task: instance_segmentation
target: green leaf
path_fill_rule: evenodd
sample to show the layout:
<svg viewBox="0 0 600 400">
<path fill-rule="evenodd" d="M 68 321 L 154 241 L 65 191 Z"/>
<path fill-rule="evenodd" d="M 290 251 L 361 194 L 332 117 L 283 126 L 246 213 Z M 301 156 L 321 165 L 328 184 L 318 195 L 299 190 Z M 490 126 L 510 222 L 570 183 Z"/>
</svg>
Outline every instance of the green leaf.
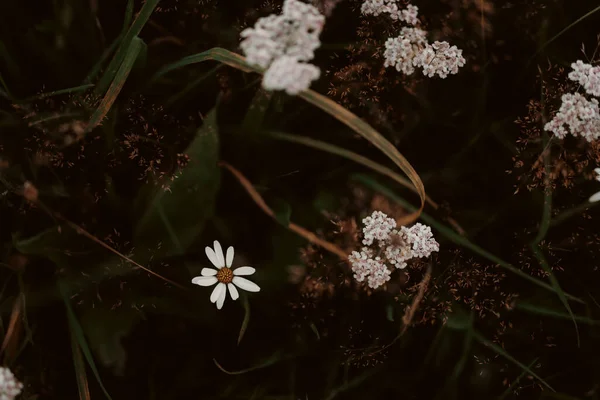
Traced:
<svg viewBox="0 0 600 400">
<path fill-rule="evenodd" d="M 137 322 L 141 319 L 141 315 L 136 311 L 132 309 L 119 308 L 115 310 L 97 307 L 88 309 L 82 314 L 80 323 L 89 341 L 89 345 L 99 361 L 106 367 L 112 367 L 116 376 L 122 376 L 124 372 L 126 357 L 126 353 L 121 341 L 124 336 L 128 335 Z"/>
<path fill-rule="evenodd" d="M 64 301 L 67 313 L 67 318 L 69 323 L 70 331 L 82 352 L 99 385 L 104 393 L 107 399 L 113 400 L 104 386 L 101 379 L 85 337 L 84 333 L 71 306 L 69 299 L 69 295 L 65 286 L 59 280 L 58 285 Z"/>
<path fill-rule="evenodd" d="M 206 221 L 212 216 L 220 183 L 220 169 L 217 164 L 219 155 L 219 143 L 216 108 L 208 113 L 202 126 L 198 131 L 195 138 L 185 152 L 190 158 L 189 162 L 180 172 L 168 191 L 160 187 L 155 188 L 154 194 L 146 210 L 138 222 L 135 231 L 135 239 L 136 247 L 140 245 L 152 247 L 156 247 L 162 243 L 160 252 L 166 255 L 182 254 L 202 230 Z"/>
<path fill-rule="evenodd" d="M 272 210 L 274 211 L 275 217 L 278 223 L 287 228 L 290 224 L 292 210 L 290 204 L 283 200 L 278 198 L 279 199 L 275 199 L 271 205 Z"/>
<path fill-rule="evenodd" d="M 245 115 L 241 125 L 241 133 L 246 134 L 250 134 L 259 131 L 264 121 L 265 115 L 271 103 L 273 92 L 267 91 L 261 87 L 256 93 Z"/>
</svg>

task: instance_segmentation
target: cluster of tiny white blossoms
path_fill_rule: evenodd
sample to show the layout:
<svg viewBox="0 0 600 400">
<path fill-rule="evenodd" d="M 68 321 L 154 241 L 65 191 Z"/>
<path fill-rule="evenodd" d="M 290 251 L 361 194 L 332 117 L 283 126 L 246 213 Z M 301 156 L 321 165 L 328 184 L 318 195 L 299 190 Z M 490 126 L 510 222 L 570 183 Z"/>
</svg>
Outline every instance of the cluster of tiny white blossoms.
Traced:
<svg viewBox="0 0 600 400">
<path fill-rule="evenodd" d="M 16 398 L 21 392 L 23 388 L 23 384 L 16 379 L 12 372 L 8 368 L 4 367 L 0 367 L 0 400 L 12 400 Z"/>
<path fill-rule="evenodd" d="M 596 193 L 589 198 L 589 202 L 596 202 L 600 200 L 600 191 Z M 600 168 L 595 168 L 596 180 L 600 181 Z"/>
<path fill-rule="evenodd" d="M 245 29 L 241 33 L 242 41 L 240 46 L 246 57 L 249 64 L 266 69 L 262 84 L 266 90 L 284 90 L 291 95 L 295 95 L 310 87 L 311 82 L 319 78 L 320 74 L 320 68 L 306 62 L 314 59 L 314 51 L 321 45 L 319 37 L 324 25 L 325 18 L 316 7 L 297 0 L 285 0 L 283 6 L 282 13 L 278 15 L 274 14 L 258 19 L 254 27 Z"/>
<path fill-rule="evenodd" d="M 389 281 L 391 272 L 387 265 L 390 264 L 399 269 L 406 268 L 408 259 L 428 257 L 433 253 L 439 251 L 439 245 L 434 238 L 430 227 L 417 222 L 409 228 L 403 226 L 396 230 L 396 221 L 380 211 L 374 211 L 372 215 L 363 219 L 363 248 L 359 251 L 353 251 L 349 257 L 355 279 L 359 282 L 366 281 L 370 288 L 375 289 Z"/>
<path fill-rule="evenodd" d="M 425 76 L 432 77 L 437 74 L 440 78 L 445 78 L 450 74 L 458 73 L 459 68 L 465 65 L 465 60 L 460 49 L 445 42 L 436 41 L 431 45 L 427 39 L 427 32 L 414 26 L 419 23 L 418 16 L 418 7 L 409 4 L 406 9 L 399 9 L 396 0 L 367 0 L 362 4 L 361 11 L 363 15 L 372 15 L 389 14 L 392 19 L 404 22 L 411 26 L 402 28 L 398 37 L 388 39 L 385 44 L 384 59 L 384 67 L 395 67 L 399 71 L 407 75 L 412 74 L 416 68 L 421 68 Z"/>
<path fill-rule="evenodd" d="M 562 102 L 559 110 L 552 120 L 545 125 L 544 129 L 553 132 L 556 137 L 562 139 L 569 133 L 575 136 L 581 136 L 589 142 L 600 138 L 600 115 L 599 102 L 595 97 L 589 100 L 583 95 L 579 93 L 567 93 L 562 96 Z M 591 96 L 600 96 L 600 67 L 595 67 L 580 60 L 571 64 L 572 71 L 568 75 L 569 79 L 580 84 L 587 94 Z"/>
</svg>

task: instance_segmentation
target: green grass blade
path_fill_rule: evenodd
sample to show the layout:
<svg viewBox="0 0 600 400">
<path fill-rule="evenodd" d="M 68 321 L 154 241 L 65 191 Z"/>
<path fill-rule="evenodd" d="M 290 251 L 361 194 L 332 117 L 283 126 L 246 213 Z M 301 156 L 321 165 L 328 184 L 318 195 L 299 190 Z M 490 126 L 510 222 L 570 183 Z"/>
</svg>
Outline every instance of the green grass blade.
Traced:
<svg viewBox="0 0 600 400">
<path fill-rule="evenodd" d="M 97 109 L 93 113 L 88 124 L 87 132 L 91 131 L 102 122 L 103 119 L 109 111 L 123 87 L 142 48 L 142 40 L 135 37 L 127 51 L 124 60 L 117 72 L 112 83 L 109 88 Z"/>
<path fill-rule="evenodd" d="M 515 305 L 515 310 L 521 310 L 533 314 L 555 318 L 560 319 L 573 319 L 572 315 L 550 308 L 544 307 L 531 303 L 523 301 L 517 301 Z M 595 320 L 588 317 L 575 315 L 575 320 L 582 323 L 592 325 L 600 325 L 600 320 Z"/>
<path fill-rule="evenodd" d="M 420 197 L 420 207 L 412 214 L 402 219 L 400 223 L 405 224 L 416 220 L 424 207 L 426 194 L 424 186 L 419 176 L 405 157 L 382 135 L 363 120 L 348 110 L 327 97 L 311 90 L 302 91 L 298 96 L 329 114 L 373 144 L 389 158 L 407 175 Z M 242 56 L 222 48 L 214 48 L 204 52 L 186 57 L 179 61 L 166 66 L 157 72 L 153 79 L 157 79 L 169 72 L 188 65 L 205 61 L 212 60 L 228 65 L 243 71 L 262 73 L 262 70 L 250 66 Z"/>
<path fill-rule="evenodd" d="M 522 372 L 511 384 L 503 393 L 498 399 L 498 400 L 502 400 L 506 398 L 507 396 L 511 394 L 514 389 L 514 388 L 523 377 L 527 374 L 527 370 L 523 370 Z M 536 358 L 527 366 L 530 370 L 536 362 L 537 362 L 538 358 Z"/>
<path fill-rule="evenodd" d="M 534 255 L 544 270 L 548 275 L 550 281 L 558 296 L 572 318 L 575 328 L 578 347 L 580 346 L 580 341 L 579 332 L 575 316 L 563 291 L 556 277 L 547 262 L 543 253 L 540 248 L 539 244 L 543 241 L 546 236 L 551 224 L 552 210 L 552 195 L 551 186 L 548 178 L 551 173 L 551 169 L 549 157 L 549 152 L 546 150 L 550 144 L 548 137 L 544 132 L 543 137 L 544 148 L 543 153 L 544 167 L 546 175 L 544 186 L 544 200 L 542 213 L 542 217 L 537 235 L 530 244 L 530 246 Z"/>
<path fill-rule="evenodd" d="M 578 348 L 580 345 L 580 340 L 579 331 L 575 316 L 566 297 L 566 296 L 552 270 L 548 264 L 546 259 L 544 255 L 537 244 L 532 244 L 531 247 L 534 255 L 538 260 L 540 264 L 544 270 L 547 274 L 552 286 L 570 315 L 572 320 L 575 327 Z"/>
<path fill-rule="evenodd" d="M 102 382 L 89 347 L 86 340 L 83 330 L 71 306 L 68 293 L 66 288 L 62 282 L 58 282 L 59 290 L 60 291 L 64 301 L 67 313 L 67 317 L 72 334 L 83 354 L 98 383 L 105 395 L 107 399 L 112 400 L 112 399 Z"/>
<path fill-rule="evenodd" d="M 554 393 L 555 391 L 547 382 L 530 369 L 531 368 L 523 364 L 517 360 L 501 347 L 494 343 L 488 340 L 482 335 L 479 332 L 475 331 L 473 333 L 473 337 L 483 345 L 491 349 L 498 354 L 518 366 L 524 371 L 530 375 L 538 380 L 542 384 Z"/>
<path fill-rule="evenodd" d="M 19 103 L 24 103 L 29 102 L 34 100 L 38 100 L 50 97 L 55 96 L 66 94 L 70 94 L 83 92 L 90 88 L 96 86 L 93 84 L 85 84 L 70 88 L 62 89 L 33 96 L 30 97 L 23 100 L 19 101 Z"/>
<path fill-rule="evenodd" d="M 541 46 L 538 49 L 534 55 L 530 59 L 527 64 L 530 64 L 533 59 L 549 45 L 573 27 L 584 20 L 600 10 L 600 5 L 582 16 L 566 27 L 554 36 L 548 40 Z"/>
<path fill-rule="evenodd" d="M 120 70 L 121 64 L 125 62 L 131 47 L 133 43 L 150 17 L 160 0 L 147 0 L 142 7 L 137 17 L 123 37 L 114 56 L 103 75 L 98 82 L 95 91 L 95 95 L 101 95 L 107 91 L 111 82 L 117 79 L 116 76 Z"/>
<path fill-rule="evenodd" d="M 243 301 L 243 306 L 245 311 L 244 318 L 239 332 L 237 344 L 239 345 L 246 332 L 250 319 L 251 312 L 250 311 L 250 305 L 247 296 L 243 296 L 242 303 Z"/>
<path fill-rule="evenodd" d="M 456 244 L 467 248 L 492 262 L 501 266 L 511 272 L 541 287 L 556 293 L 556 291 L 554 287 L 532 276 L 476 245 L 466 238 L 457 234 L 450 228 L 438 222 L 426 213 L 422 213 L 420 217 L 423 221 L 434 228 L 449 240 Z M 412 205 L 385 186 L 379 183 L 372 178 L 366 175 L 358 174 L 353 179 L 383 194 L 409 210 L 414 210 L 417 208 Z M 574 301 L 585 304 L 583 300 L 569 294 L 565 293 L 566 297 Z"/>
<path fill-rule="evenodd" d="M 123 27 L 121 33 L 117 37 L 103 53 L 101 57 L 92 68 L 84 80 L 84 83 L 89 83 L 93 81 L 101 70 L 103 64 L 114 51 L 121 42 L 122 39 L 125 35 L 130 25 L 133 14 L 134 0 L 128 0 L 126 7 L 126 9 Z"/>
<path fill-rule="evenodd" d="M 91 398 L 85 364 L 83 358 L 82 354 L 73 329 L 70 329 L 71 343 L 72 352 L 73 360 L 80 400 L 90 400 Z"/>
</svg>

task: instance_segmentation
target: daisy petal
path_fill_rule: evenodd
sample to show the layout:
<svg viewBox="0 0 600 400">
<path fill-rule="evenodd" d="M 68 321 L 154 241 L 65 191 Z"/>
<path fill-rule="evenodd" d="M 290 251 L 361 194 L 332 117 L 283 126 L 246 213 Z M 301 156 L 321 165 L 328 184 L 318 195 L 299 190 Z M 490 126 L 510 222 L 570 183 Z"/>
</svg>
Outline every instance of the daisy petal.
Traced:
<svg viewBox="0 0 600 400">
<path fill-rule="evenodd" d="M 596 193 L 589 198 L 589 202 L 596 202 L 600 200 L 600 192 L 598 192 Z"/>
<path fill-rule="evenodd" d="M 205 277 L 211 276 L 215 276 L 216 275 L 218 271 L 212 268 L 203 268 L 201 271 L 201 275 Z"/>
<path fill-rule="evenodd" d="M 239 297 L 239 293 L 236 288 L 232 283 L 228 283 L 227 286 L 229 290 L 230 295 L 232 299 L 233 300 L 237 300 Z"/>
<path fill-rule="evenodd" d="M 226 291 L 226 287 L 224 283 L 220 283 L 215 286 L 215 287 L 210 297 L 210 302 L 215 303 L 219 298 L 222 294 L 222 293 Z"/>
<path fill-rule="evenodd" d="M 244 276 L 251 275 L 255 273 L 255 268 L 248 266 L 244 266 L 238 268 L 233 271 L 233 274 L 237 276 Z"/>
<path fill-rule="evenodd" d="M 260 291 L 260 287 L 254 283 L 245 278 L 239 277 L 240 276 L 235 276 L 232 282 L 237 286 L 240 288 L 250 292 L 258 292 Z"/>
<path fill-rule="evenodd" d="M 218 262 L 217 266 L 219 269 L 225 266 L 225 261 L 222 248 L 219 242 L 215 240 L 214 243 L 214 251 L 215 251 Z"/>
<path fill-rule="evenodd" d="M 231 267 L 234 257 L 234 249 L 231 245 L 227 250 L 226 257 L 226 265 L 227 267 Z"/>
<path fill-rule="evenodd" d="M 195 284 L 202 286 L 210 286 L 214 284 L 218 281 L 216 277 L 212 276 L 199 276 L 192 279 L 192 283 Z"/>
<path fill-rule="evenodd" d="M 224 289 L 221 293 L 216 303 L 217 309 L 221 309 L 224 303 L 226 296 L 226 289 Z"/>
<path fill-rule="evenodd" d="M 206 255 L 211 262 L 215 267 L 220 268 L 218 261 L 218 259 L 213 249 L 207 246 L 205 249 L 205 251 Z"/>
</svg>

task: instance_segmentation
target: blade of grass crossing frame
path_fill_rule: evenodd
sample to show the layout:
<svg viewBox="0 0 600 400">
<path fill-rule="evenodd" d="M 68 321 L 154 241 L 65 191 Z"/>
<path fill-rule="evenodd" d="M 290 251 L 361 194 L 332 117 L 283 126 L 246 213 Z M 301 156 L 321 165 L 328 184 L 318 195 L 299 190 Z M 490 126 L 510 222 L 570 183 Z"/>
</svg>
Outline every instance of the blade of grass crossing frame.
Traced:
<svg viewBox="0 0 600 400">
<path fill-rule="evenodd" d="M 538 380 L 542 384 L 553 392 L 555 391 L 547 382 L 531 370 L 531 368 L 523 364 L 514 358 L 506 351 L 503 348 L 488 340 L 482 335 L 479 332 L 475 331 L 473 333 L 473 337 L 486 347 L 488 347 L 498 354 L 520 367 L 524 371 L 525 371 L 530 375 Z"/>
<path fill-rule="evenodd" d="M 109 88 L 97 109 L 93 113 L 88 124 L 87 131 L 88 132 L 92 131 L 95 127 L 99 125 L 112 106 L 123 87 L 136 60 L 143 46 L 142 40 L 138 38 L 134 38 L 127 52 L 124 60 L 117 72 L 112 83 Z"/>
<path fill-rule="evenodd" d="M 473 243 L 463 236 L 456 234 L 453 230 L 438 222 L 433 218 L 425 213 L 422 213 L 420 217 L 424 222 L 431 226 L 446 238 L 454 243 L 469 249 L 479 255 L 517 275 L 543 288 L 556 293 L 555 288 L 549 284 L 534 277 L 517 268 L 511 264 L 499 258 Z M 367 175 L 361 174 L 357 174 L 352 179 L 372 189 L 377 191 L 406 208 L 413 211 L 417 208 L 412 205 L 388 188 Z M 583 300 L 565 292 L 566 297 L 574 301 L 585 304 Z"/>
<path fill-rule="evenodd" d="M 270 131 L 265 134 L 275 139 L 282 140 L 304 145 L 310 147 L 337 155 L 362 165 L 392 179 L 417 194 L 417 190 L 412 183 L 391 169 L 375 162 L 361 155 L 346 149 L 324 142 L 307 137 L 276 131 Z M 448 221 L 458 233 L 464 236 L 465 232 L 454 219 L 448 218 Z M 426 202 L 436 209 L 440 206 L 426 195 Z"/>
<path fill-rule="evenodd" d="M 108 57 L 112 54 L 119 44 L 126 33 L 131 22 L 133 14 L 134 0 L 128 0 L 126 8 L 123 27 L 121 33 L 117 37 L 111 44 L 103 53 L 101 57 L 93 67 L 88 74 L 84 80 L 84 83 L 90 83 L 96 76 L 100 71 L 104 63 Z"/>
<path fill-rule="evenodd" d="M 549 179 L 551 173 L 551 169 L 549 157 L 549 152 L 543 151 L 544 168 L 546 172 L 544 183 L 544 200 L 542 213 L 542 217 L 538 233 L 531 243 L 530 246 L 534 255 L 544 270 L 548 275 L 551 284 L 554 288 L 556 293 L 570 315 L 572 319 L 575 329 L 577 342 L 577 346 L 580 347 L 580 339 L 578 326 L 574 314 L 562 289 L 552 269 L 549 265 L 539 245 L 545 237 L 550 227 L 552 212 L 552 196 L 551 185 Z M 549 142 L 548 136 L 545 132 L 542 137 L 543 139 L 544 149 L 548 146 Z"/>
<path fill-rule="evenodd" d="M 153 12 L 160 0 L 147 0 L 142 7 L 136 18 L 128 30 L 123 37 L 114 56 L 103 75 L 98 82 L 95 92 L 96 95 L 100 95 L 106 91 L 110 85 L 111 81 L 116 80 L 116 75 L 120 69 L 121 64 L 124 63 L 129 51 L 130 47 L 139 34 Z"/>
<path fill-rule="evenodd" d="M 83 84 L 75 87 L 57 90 L 52 92 L 42 93 L 38 95 L 33 96 L 20 101 L 20 102 L 25 103 L 32 101 L 65 94 L 70 94 L 83 92 L 90 88 L 94 87 L 94 84 Z"/>
<path fill-rule="evenodd" d="M 250 305 L 248 300 L 246 296 L 243 296 L 243 305 L 245 312 L 243 321 L 240 330 L 237 343 L 239 345 L 247 329 L 250 319 L 251 312 L 250 311 Z"/>
<path fill-rule="evenodd" d="M 107 399 L 112 400 L 112 399 L 103 384 L 93 359 L 91 351 L 87 343 L 84 332 L 79 323 L 70 303 L 66 288 L 62 282 L 57 283 L 64 302 L 71 333 L 84 356 L 98 383 L 105 395 Z"/>
<path fill-rule="evenodd" d="M 515 387 L 524 376 L 525 376 L 527 372 L 528 371 L 524 370 L 522 372 L 511 384 L 498 399 L 498 400 L 502 400 L 504 399 L 511 394 Z M 535 358 L 528 366 L 529 369 L 537 362 L 538 358 Z"/>
<path fill-rule="evenodd" d="M 367 123 L 345 108 L 325 96 L 311 90 L 302 91 L 298 96 L 329 114 L 369 141 L 389 158 L 407 175 L 420 197 L 420 206 L 415 212 L 398 222 L 405 224 L 414 222 L 419 216 L 425 205 L 425 190 L 422 181 L 412 166 L 400 152 L 384 137 Z M 186 57 L 179 61 L 166 66 L 158 72 L 152 79 L 156 79 L 170 71 L 192 64 L 210 60 L 218 61 L 244 71 L 253 71 L 262 74 L 262 70 L 250 66 L 241 55 L 229 51 L 221 48 L 214 48 L 204 52 Z"/>
<path fill-rule="evenodd" d="M 552 270 L 548 264 L 546 259 L 542 252 L 537 244 L 532 244 L 531 247 L 534 255 L 538 260 L 540 264 L 544 270 L 547 274 L 552 286 L 571 317 L 573 323 L 575 327 L 577 342 L 577 346 L 580 347 L 580 340 L 579 331 L 575 315 L 574 314 L 565 295 L 565 294 Z"/>
<path fill-rule="evenodd" d="M 70 329 L 71 343 L 74 367 L 78 389 L 79 395 L 80 400 L 91 400 L 87 375 L 86 368 L 81 351 L 75 336 L 73 329 Z"/>
<path fill-rule="evenodd" d="M 541 306 L 529 302 L 521 301 L 517 301 L 515 305 L 515 310 L 520 310 L 529 313 L 553 318 L 560 319 L 572 320 L 572 316 L 568 314 L 554 309 Z M 600 320 L 595 320 L 591 318 L 585 316 L 575 315 L 575 320 L 582 323 L 592 325 L 600 325 Z"/>
</svg>

